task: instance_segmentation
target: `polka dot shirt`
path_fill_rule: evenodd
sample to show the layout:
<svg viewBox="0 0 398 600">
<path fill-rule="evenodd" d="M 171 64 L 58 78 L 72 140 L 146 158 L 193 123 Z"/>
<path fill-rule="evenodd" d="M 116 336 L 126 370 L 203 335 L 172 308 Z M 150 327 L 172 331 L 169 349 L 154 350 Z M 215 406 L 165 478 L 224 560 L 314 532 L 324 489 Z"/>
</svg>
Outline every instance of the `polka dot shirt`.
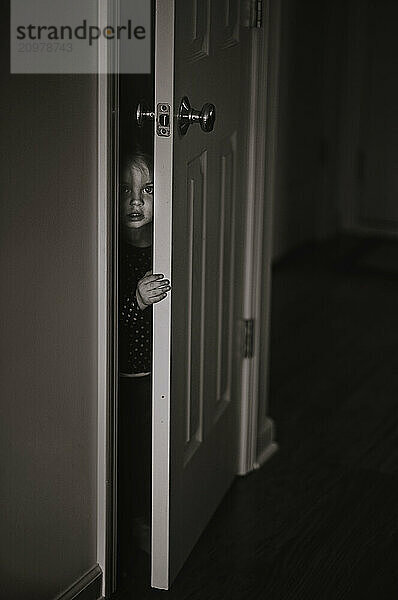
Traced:
<svg viewBox="0 0 398 600">
<path fill-rule="evenodd" d="M 130 374 L 147 373 L 151 371 L 152 351 L 152 306 L 141 311 L 136 298 L 136 291 L 138 282 L 152 267 L 152 246 L 142 248 L 123 243 L 120 250 L 120 256 L 119 271 L 120 275 L 119 294 L 120 301 L 119 322 L 119 369 L 121 373 Z"/>
</svg>

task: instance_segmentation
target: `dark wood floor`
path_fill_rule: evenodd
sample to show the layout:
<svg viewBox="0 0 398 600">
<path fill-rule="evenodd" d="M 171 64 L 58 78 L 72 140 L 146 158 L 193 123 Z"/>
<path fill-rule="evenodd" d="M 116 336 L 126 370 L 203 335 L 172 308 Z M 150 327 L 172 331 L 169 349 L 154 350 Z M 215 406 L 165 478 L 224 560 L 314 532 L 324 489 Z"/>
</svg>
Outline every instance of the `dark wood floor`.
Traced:
<svg viewBox="0 0 398 600">
<path fill-rule="evenodd" d="M 253 600 L 257 599 L 282 600 L 398 599 L 398 245 L 391 242 L 364 241 L 347 238 L 297 251 L 275 267 L 273 289 L 270 414 L 275 420 L 279 450 L 262 469 L 236 481 L 193 552 L 170 592 L 149 590 L 146 561 L 140 564 L 141 578 L 125 582 L 126 591 L 117 595 L 117 600 L 164 598 L 175 600 Z"/>
</svg>

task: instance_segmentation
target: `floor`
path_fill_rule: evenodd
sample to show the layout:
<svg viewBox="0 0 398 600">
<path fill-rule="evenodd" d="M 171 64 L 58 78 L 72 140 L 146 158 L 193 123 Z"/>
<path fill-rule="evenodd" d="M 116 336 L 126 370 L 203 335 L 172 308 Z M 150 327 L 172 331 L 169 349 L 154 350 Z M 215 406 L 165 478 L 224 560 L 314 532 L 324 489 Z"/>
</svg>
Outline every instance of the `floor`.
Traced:
<svg viewBox="0 0 398 600">
<path fill-rule="evenodd" d="M 262 469 L 236 481 L 168 593 L 148 589 L 148 565 L 143 554 L 137 557 L 140 576 L 124 580 L 123 589 L 114 598 L 118 600 L 162 598 L 176 600 L 254 600 L 258 599 L 287 600 L 394 599 L 398 596 L 398 245 L 392 242 L 341 238 L 332 242 L 304 248 L 287 257 L 274 268 L 271 355 L 270 413 L 276 424 L 279 450 Z"/>
</svg>

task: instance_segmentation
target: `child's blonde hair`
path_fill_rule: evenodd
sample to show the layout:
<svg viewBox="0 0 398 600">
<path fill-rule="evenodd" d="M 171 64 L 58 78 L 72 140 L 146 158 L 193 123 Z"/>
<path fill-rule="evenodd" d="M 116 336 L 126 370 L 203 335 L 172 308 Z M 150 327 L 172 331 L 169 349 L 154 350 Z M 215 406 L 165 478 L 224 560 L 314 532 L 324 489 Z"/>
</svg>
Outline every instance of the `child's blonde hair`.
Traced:
<svg viewBox="0 0 398 600">
<path fill-rule="evenodd" d="M 149 173 L 153 173 L 153 158 L 148 154 L 140 150 L 136 150 L 126 154 L 124 158 L 121 163 L 123 168 L 128 168 L 135 167 L 142 171 L 146 171 Z"/>
</svg>

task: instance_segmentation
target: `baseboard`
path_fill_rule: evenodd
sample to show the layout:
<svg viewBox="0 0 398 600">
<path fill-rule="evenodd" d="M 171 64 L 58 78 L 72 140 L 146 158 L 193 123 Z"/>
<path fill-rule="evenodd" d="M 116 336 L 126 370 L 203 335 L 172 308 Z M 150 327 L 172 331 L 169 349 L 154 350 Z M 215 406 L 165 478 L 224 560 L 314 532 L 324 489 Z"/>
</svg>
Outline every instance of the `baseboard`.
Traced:
<svg viewBox="0 0 398 600">
<path fill-rule="evenodd" d="M 268 447 L 264 449 L 260 455 L 258 456 L 257 461 L 253 464 L 254 469 L 258 469 L 262 467 L 265 462 L 278 450 L 278 444 L 274 442 L 271 442 Z"/>
<path fill-rule="evenodd" d="M 100 600 L 102 597 L 102 571 L 99 565 L 95 565 L 95 566 L 82 576 L 82 577 L 66 590 L 58 596 L 57 596 L 55 600 Z"/>
<path fill-rule="evenodd" d="M 274 440 L 274 424 L 271 418 L 267 418 L 265 422 L 261 432 L 258 437 L 257 442 L 257 458 L 253 465 L 253 469 L 258 469 L 277 451 L 278 447 L 277 443 Z"/>
</svg>

